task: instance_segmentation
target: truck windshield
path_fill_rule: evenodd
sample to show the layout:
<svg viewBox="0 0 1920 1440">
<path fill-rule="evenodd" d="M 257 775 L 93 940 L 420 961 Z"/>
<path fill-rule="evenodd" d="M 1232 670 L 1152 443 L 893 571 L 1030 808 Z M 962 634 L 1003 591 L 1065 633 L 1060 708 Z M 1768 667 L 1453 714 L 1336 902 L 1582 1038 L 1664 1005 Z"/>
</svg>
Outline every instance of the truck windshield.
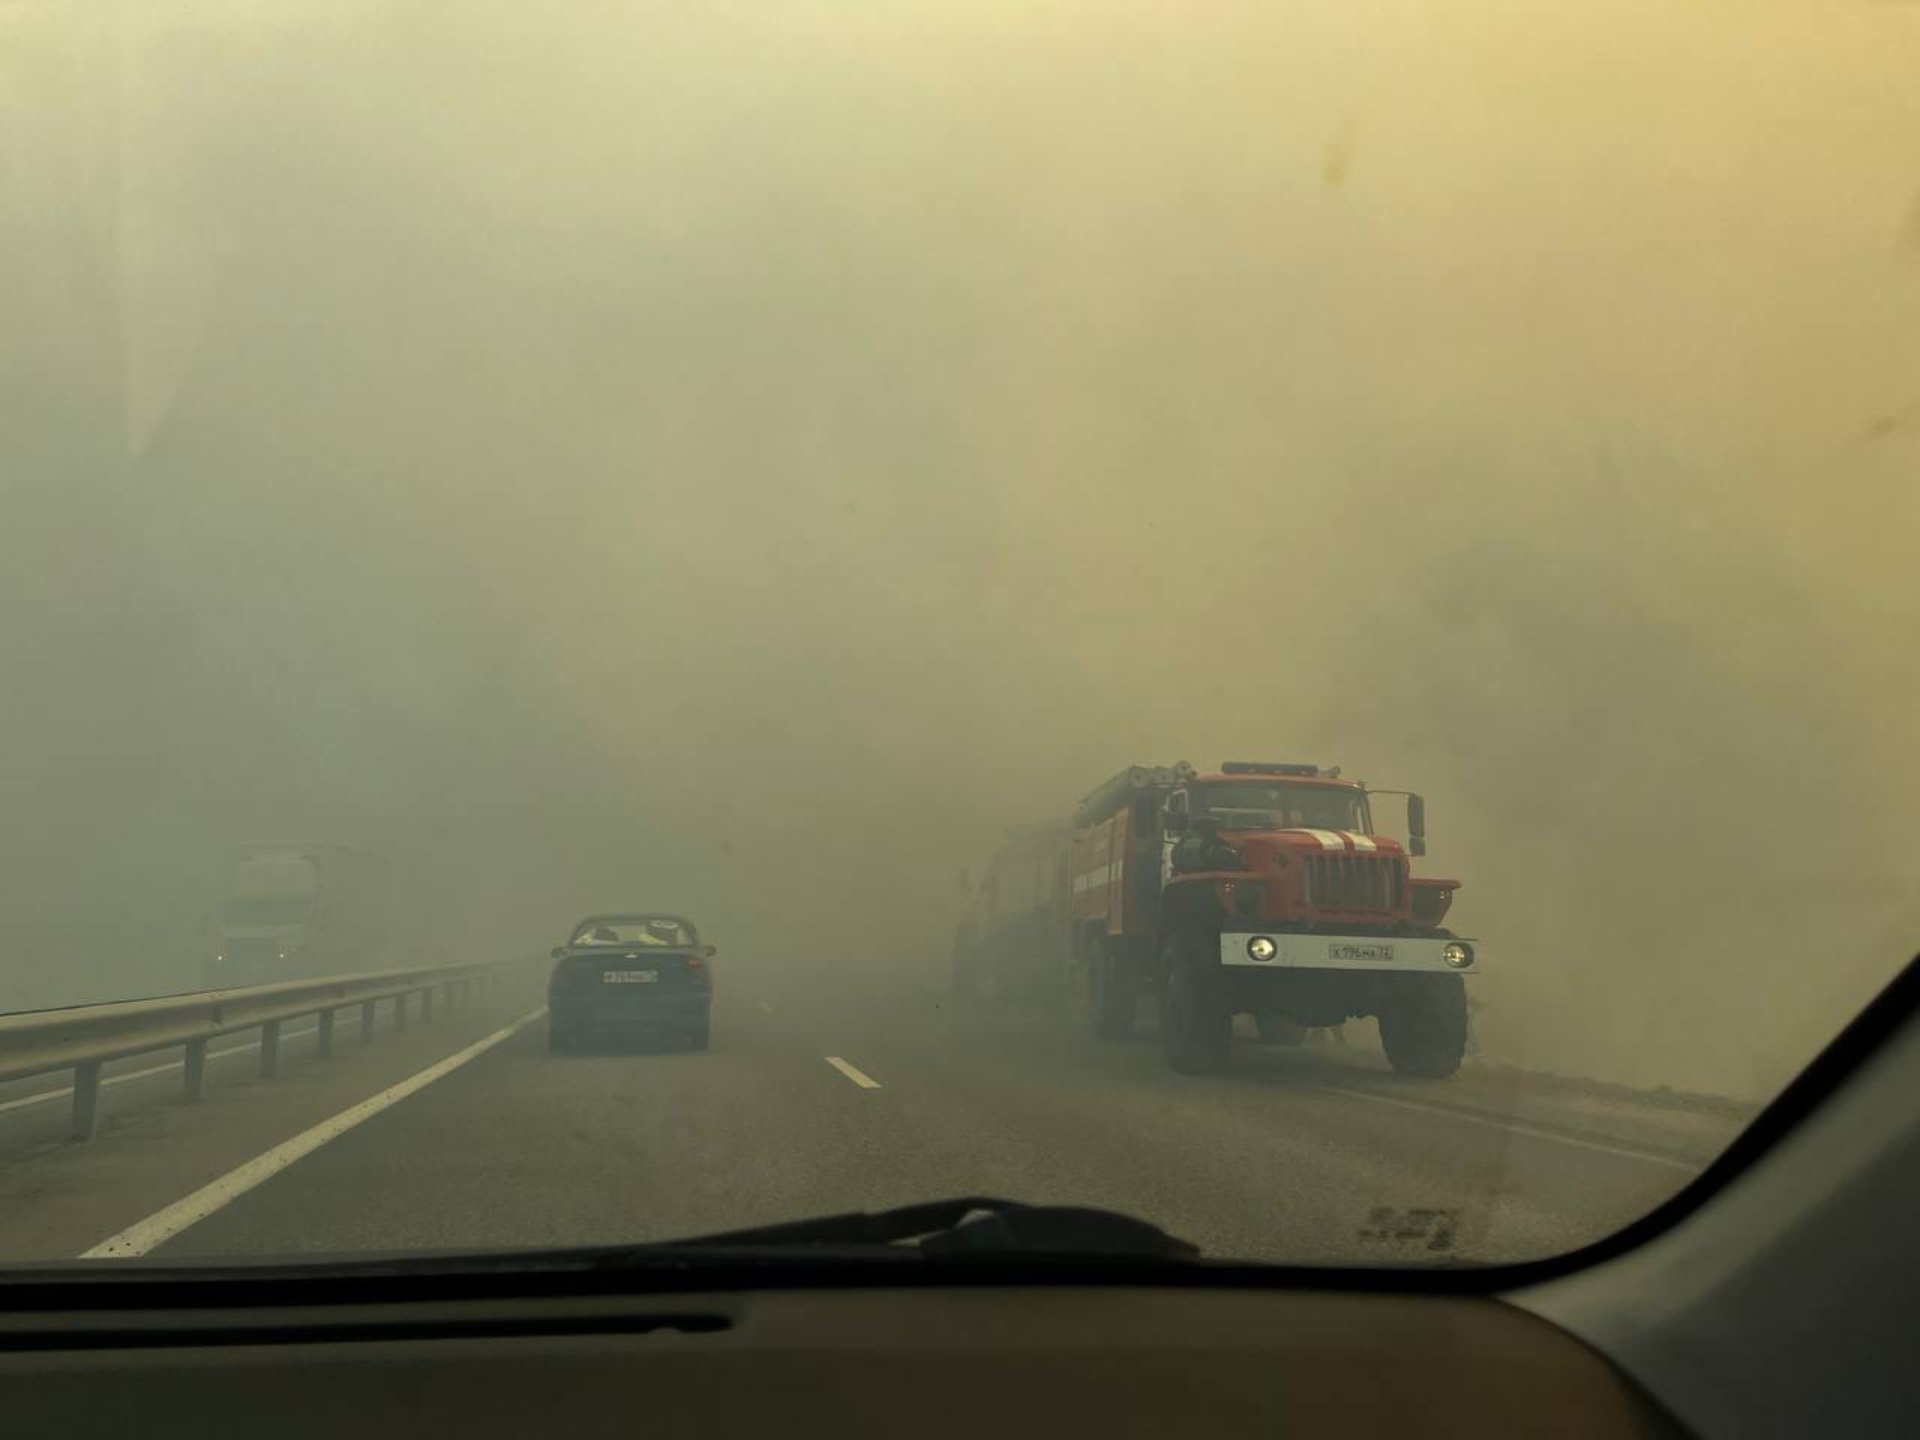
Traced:
<svg viewBox="0 0 1920 1440">
<path fill-rule="evenodd" d="M 1195 811 L 1216 816 L 1225 823 L 1276 828 L 1312 828 L 1366 832 L 1368 828 L 1363 794 L 1350 789 L 1265 782 L 1230 782 L 1196 787 L 1192 792 Z"/>
<path fill-rule="evenodd" d="M 302 895 L 237 896 L 228 906 L 226 916 L 228 923 L 236 925 L 290 925 L 304 922 L 309 916 L 313 902 L 312 896 Z"/>
</svg>

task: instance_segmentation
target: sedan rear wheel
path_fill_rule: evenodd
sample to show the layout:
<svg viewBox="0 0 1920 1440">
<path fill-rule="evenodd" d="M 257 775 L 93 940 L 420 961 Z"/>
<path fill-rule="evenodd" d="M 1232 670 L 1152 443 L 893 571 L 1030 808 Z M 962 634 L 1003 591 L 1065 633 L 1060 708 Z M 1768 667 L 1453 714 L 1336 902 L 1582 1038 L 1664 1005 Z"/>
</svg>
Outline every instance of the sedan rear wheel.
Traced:
<svg viewBox="0 0 1920 1440">
<path fill-rule="evenodd" d="M 687 1035 L 688 1048 L 702 1051 L 708 1049 L 710 1044 L 710 1015 L 704 1014 L 689 1028 Z"/>
</svg>

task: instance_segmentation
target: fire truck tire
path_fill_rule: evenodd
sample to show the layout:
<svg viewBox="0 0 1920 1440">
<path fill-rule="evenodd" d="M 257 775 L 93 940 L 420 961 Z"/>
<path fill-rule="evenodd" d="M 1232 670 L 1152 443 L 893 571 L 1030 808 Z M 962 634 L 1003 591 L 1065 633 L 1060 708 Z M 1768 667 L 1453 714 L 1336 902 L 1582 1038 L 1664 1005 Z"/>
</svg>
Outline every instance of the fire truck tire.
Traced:
<svg viewBox="0 0 1920 1440">
<path fill-rule="evenodd" d="M 1411 974 L 1398 977 L 1391 999 L 1379 1007 L 1378 1022 L 1382 1044 L 1391 1065 L 1398 1074 L 1416 1078 L 1439 1079 L 1454 1075 L 1464 1058 L 1467 1036 L 1467 1005 L 1463 977 L 1450 974 Z"/>
<path fill-rule="evenodd" d="M 1256 1027 L 1261 1043 L 1269 1045 L 1300 1046 L 1306 1041 L 1310 1029 L 1275 1013 L 1267 1012 L 1254 1015 Z"/>
<path fill-rule="evenodd" d="M 1128 1039 L 1134 1034 L 1141 971 L 1133 958 L 1113 946 L 1103 946 L 1095 953 L 1090 971 L 1090 983 L 1093 1032 L 1098 1039 Z"/>
<path fill-rule="evenodd" d="M 1183 1074 L 1213 1073 L 1225 1069 L 1231 1053 L 1233 1014 L 1211 946 L 1177 936 L 1168 941 L 1165 987 L 1162 992 L 1160 1029 L 1163 1051 L 1170 1069 Z"/>
</svg>

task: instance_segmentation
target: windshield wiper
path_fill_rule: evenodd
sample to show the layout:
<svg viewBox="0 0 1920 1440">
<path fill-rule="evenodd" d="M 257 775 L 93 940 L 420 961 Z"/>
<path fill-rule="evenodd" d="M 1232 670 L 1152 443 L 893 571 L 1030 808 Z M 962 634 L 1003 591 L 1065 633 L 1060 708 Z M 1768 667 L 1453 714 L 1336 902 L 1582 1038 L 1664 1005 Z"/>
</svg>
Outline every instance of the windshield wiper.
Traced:
<svg viewBox="0 0 1920 1440">
<path fill-rule="evenodd" d="M 1017 1255 L 1115 1259 L 1186 1260 L 1199 1256 L 1200 1248 L 1136 1217 L 1095 1207 L 1033 1205 L 991 1197 L 957 1197 L 874 1212 L 853 1212 L 685 1239 L 640 1248 L 653 1254 L 715 1248 L 886 1246 L 932 1259 Z"/>
</svg>

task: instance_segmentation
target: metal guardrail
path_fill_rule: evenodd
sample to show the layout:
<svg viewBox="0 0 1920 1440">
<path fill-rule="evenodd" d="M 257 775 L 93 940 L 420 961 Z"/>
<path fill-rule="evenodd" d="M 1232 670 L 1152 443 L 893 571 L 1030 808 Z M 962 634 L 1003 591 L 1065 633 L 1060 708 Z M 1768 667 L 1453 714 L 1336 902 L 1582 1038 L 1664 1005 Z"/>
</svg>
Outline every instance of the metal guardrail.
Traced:
<svg viewBox="0 0 1920 1440">
<path fill-rule="evenodd" d="M 277 1074 L 282 1027 L 288 1021 L 317 1015 L 316 1054 L 324 1058 L 332 1053 L 337 1012 L 359 1006 L 361 1041 L 374 1038 L 377 1005 L 391 1000 L 395 1029 L 405 1030 L 410 998 L 417 996 L 420 1019 L 431 1020 L 436 992 L 443 995 L 447 1006 L 475 1000 L 514 962 L 489 962 L 328 977 L 151 999 L 0 1016 L 0 1083 L 68 1070 L 74 1073 L 72 1138 L 91 1141 L 98 1131 L 102 1067 L 115 1060 L 183 1047 L 186 1099 L 198 1102 L 204 1095 L 209 1041 L 241 1031 L 260 1029 L 259 1068 L 263 1077 Z"/>
</svg>

